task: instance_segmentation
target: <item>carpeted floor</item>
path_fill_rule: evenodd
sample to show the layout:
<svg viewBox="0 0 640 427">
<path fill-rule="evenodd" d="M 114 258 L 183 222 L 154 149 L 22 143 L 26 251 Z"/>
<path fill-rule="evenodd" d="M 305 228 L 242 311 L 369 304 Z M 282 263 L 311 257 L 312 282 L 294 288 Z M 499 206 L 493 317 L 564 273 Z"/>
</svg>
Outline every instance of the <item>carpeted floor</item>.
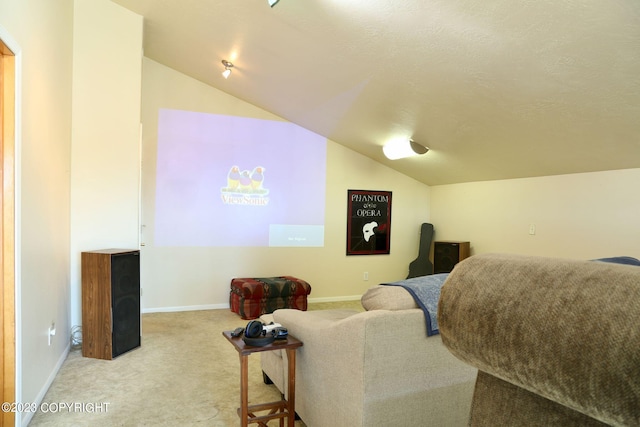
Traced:
<svg viewBox="0 0 640 427">
<path fill-rule="evenodd" d="M 143 314 L 142 319 L 142 346 L 110 361 L 82 357 L 80 349 L 72 350 L 44 398 L 41 408 L 50 409 L 47 413 L 40 411 L 30 420 L 29 427 L 142 426 L 200 426 L 223 427 L 240 425 L 236 411 L 239 405 L 239 355 L 222 335 L 222 331 L 245 326 L 247 322 L 227 309 L 198 311 Z M 278 400 L 281 396 L 275 386 L 263 384 L 258 354 L 249 357 L 249 404 Z M 309 310 L 336 308 L 353 308 L 362 310 L 359 300 L 333 303 L 309 303 Z M 296 426 L 305 426 L 302 422 L 296 420 Z M 72 404 L 72 410 L 67 409 L 66 404 Z M 277 419 L 268 425 L 278 425 Z"/>
</svg>

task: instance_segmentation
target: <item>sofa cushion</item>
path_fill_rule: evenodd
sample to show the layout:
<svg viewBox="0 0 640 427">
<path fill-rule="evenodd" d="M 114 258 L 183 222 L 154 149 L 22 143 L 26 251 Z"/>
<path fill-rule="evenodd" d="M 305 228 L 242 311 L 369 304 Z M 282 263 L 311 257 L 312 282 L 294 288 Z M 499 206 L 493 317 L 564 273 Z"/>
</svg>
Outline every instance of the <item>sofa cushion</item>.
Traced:
<svg viewBox="0 0 640 427">
<path fill-rule="evenodd" d="M 598 262 L 503 254 L 482 254 L 468 258 L 456 265 L 442 290 L 438 312 L 438 320 L 443 342 L 455 356 L 482 371 L 610 425 L 640 426 L 638 399 L 640 395 L 640 309 L 640 268 L 633 266 Z"/>
<path fill-rule="evenodd" d="M 361 304 L 367 311 L 374 310 L 401 310 L 419 308 L 415 300 L 404 288 L 397 286 L 393 286 L 377 285 L 367 290 L 361 298 Z"/>
</svg>

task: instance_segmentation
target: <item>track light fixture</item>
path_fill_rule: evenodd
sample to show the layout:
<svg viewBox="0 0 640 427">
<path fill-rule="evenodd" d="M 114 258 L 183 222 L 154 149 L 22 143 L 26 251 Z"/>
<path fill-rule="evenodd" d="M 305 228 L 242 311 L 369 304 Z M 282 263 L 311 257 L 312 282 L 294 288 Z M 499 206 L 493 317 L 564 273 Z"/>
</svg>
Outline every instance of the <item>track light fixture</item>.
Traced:
<svg viewBox="0 0 640 427">
<path fill-rule="evenodd" d="M 226 60 L 223 60 L 221 61 L 225 68 L 222 74 L 225 79 L 227 79 L 231 73 L 231 68 L 233 68 L 234 64 Z"/>
<path fill-rule="evenodd" d="M 279 1 L 280 0 L 267 0 L 270 7 L 274 7 Z"/>
<path fill-rule="evenodd" d="M 393 160 L 423 154 L 424 154 L 430 150 L 428 148 L 416 143 L 412 140 L 408 139 L 401 139 L 397 140 L 393 140 L 383 146 L 383 152 L 388 159 Z"/>
</svg>

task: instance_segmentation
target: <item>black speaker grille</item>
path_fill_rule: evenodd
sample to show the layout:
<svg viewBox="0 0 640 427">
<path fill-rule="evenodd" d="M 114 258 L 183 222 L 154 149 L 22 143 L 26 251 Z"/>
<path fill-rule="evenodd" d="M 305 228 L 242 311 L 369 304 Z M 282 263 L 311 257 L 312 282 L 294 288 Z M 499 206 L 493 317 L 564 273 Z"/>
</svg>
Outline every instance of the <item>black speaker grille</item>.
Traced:
<svg viewBox="0 0 640 427">
<path fill-rule="evenodd" d="M 134 293 L 139 294 L 140 284 L 140 258 L 137 252 L 132 253 L 116 254 L 112 256 L 112 288 L 114 303 L 117 298 Z"/>
<path fill-rule="evenodd" d="M 454 267 L 459 261 L 459 251 L 460 249 L 459 244 L 446 242 L 434 242 L 434 274 L 443 273 L 447 273 L 452 271 Z"/>
<path fill-rule="evenodd" d="M 112 303 L 112 318 L 113 322 L 112 335 L 112 348 L 113 358 L 141 345 L 140 326 L 140 261 L 139 252 L 131 252 L 133 253 L 113 254 L 111 261 Z"/>
</svg>

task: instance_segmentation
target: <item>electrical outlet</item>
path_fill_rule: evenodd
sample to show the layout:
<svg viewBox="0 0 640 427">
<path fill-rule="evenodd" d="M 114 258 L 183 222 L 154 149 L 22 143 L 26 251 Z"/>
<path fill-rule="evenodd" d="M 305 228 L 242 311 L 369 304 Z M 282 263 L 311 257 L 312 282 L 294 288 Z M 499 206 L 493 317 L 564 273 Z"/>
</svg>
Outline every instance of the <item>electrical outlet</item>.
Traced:
<svg viewBox="0 0 640 427">
<path fill-rule="evenodd" d="M 364 281 L 368 281 L 369 279 L 369 274 L 368 272 L 364 272 L 363 275 L 363 279 Z"/>
<path fill-rule="evenodd" d="M 536 233 L 536 228 L 535 224 L 530 224 L 529 229 L 529 235 L 535 235 Z"/>
<path fill-rule="evenodd" d="M 55 337 L 56 331 L 55 322 L 52 321 L 50 328 L 49 326 L 48 337 L 48 345 L 51 346 L 51 339 L 54 335 Z"/>
</svg>

